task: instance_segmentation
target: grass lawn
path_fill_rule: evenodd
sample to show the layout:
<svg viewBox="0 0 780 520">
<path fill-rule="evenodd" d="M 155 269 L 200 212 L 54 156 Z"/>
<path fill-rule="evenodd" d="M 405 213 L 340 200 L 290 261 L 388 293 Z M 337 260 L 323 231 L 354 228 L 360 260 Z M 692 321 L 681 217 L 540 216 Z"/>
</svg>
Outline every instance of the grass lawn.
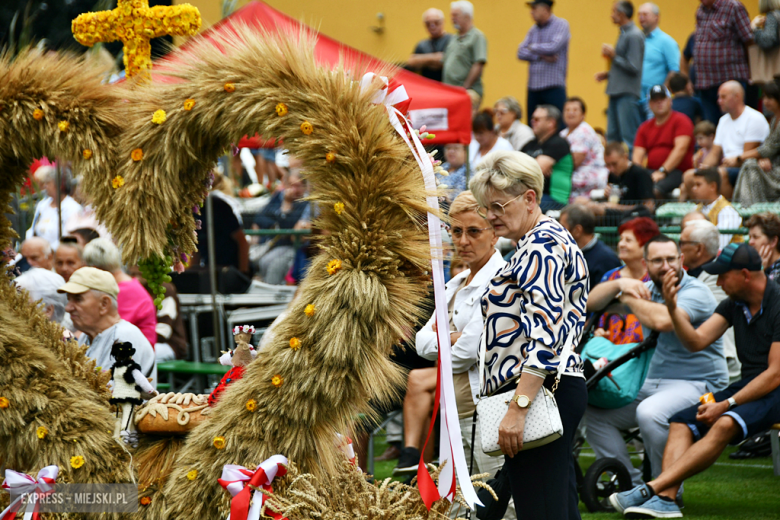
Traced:
<svg viewBox="0 0 780 520">
<path fill-rule="evenodd" d="M 716 465 L 686 482 L 684 495 L 685 507 L 683 511 L 685 518 L 704 520 L 780 520 L 780 478 L 773 475 L 771 458 L 754 459 L 746 461 L 737 461 L 729 459 L 727 455 L 736 448 L 729 448 L 719 459 Z M 623 517 L 615 513 L 588 513 L 583 503 L 579 502 L 583 520 L 617 520 Z M 375 476 L 380 480 L 391 476 L 396 461 L 377 462 L 375 466 Z M 580 460 L 584 473 L 594 460 L 586 450 Z M 380 455 L 386 447 L 383 437 L 376 437 L 375 442 L 375 455 Z"/>
</svg>

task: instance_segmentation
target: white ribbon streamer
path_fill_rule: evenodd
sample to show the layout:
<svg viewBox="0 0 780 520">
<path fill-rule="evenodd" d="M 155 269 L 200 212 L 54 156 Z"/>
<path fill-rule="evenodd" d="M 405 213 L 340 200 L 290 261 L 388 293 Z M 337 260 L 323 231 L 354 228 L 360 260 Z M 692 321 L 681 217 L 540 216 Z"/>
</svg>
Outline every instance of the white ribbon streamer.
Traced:
<svg viewBox="0 0 780 520">
<path fill-rule="evenodd" d="M 273 481 L 277 474 L 279 469 L 279 464 L 288 465 L 288 459 L 281 455 L 274 455 L 259 465 L 255 471 L 251 471 L 244 467 L 239 465 L 225 465 L 220 480 L 230 483 L 222 486 L 234 497 L 240 493 L 258 470 L 262 470 L 265 473 L 266 481 L 259 484 L 262 486 L 268 486 Z M 258 490 L 254 490 L 252 497 L 251 504 L 248 511 L 247 520 L 259 520 L 262 506 L 265 496 Z M 226 520 L 230 520 L 230 514 Z"/>
<path fill-rule="evenodd" d="M 476 504 L 482 505 L 477 496 L 471 481 L 461 439 L 461 431 L 458 416 L 452 374 L 451 345 L 448 327 L 440 326 L 437 329 L 442 390 L 440 399 L 442 418 L 440 430 L 440 464 L 448 461 L 439 477 L 438 487 L 440 496 L 446 496 L 451 502 L 454 498 L 450 491 L 456 474 L 464 500 L 474 509 Z M 437 213 L 439 208 L 438 199 L 435 195 L 436 185 L 432 161 L 405 116 L 392 106 L 408 99 L 405 88 L 401 85 L 388 95 L 389 82 L 386 77 L 380 77 L 372 73 L 366 73 L 360 81 L 362 91 L 368 90 L 377 78 L 384 83 L 384 87 L 377 91 L 371 101 L 376 104 L 384 104 L 393 127 L 409 147 L 422 172 L 426 190 L 430 194 L 426 198 L 429 206 Z M 441 220 L 433 213 L 428 212 L 429 239 L 432 252 L 432 269 L 434 289 L 436 322 L 440 324 L 448 323 L 445 287 L 442 258 Z M 410 131 L 408 136 L 402 121 Z"/>
<path fill-rule="evenodd" d="M 20 495 L 0 515 L 0 519 L 4 518 L 12 511 L 18 511 L 21 501 L 25 495 L 31 495 L 37 493 L 46 493 L 52 490 L 58 474 L 59 468 L 55 464 L 44 468 L 39 471 L 35 479 L 29 475 L 11 470 L 7 469 L 5 473 L 5 478 L 2 487 L 11 494 Z M 37 504 L 37 500 L 29 500 L 24 516 L 24 520 L 31 520 L 33 516 Z M 11 517 L 16 517 L 14 512 Z"/>
</svg>

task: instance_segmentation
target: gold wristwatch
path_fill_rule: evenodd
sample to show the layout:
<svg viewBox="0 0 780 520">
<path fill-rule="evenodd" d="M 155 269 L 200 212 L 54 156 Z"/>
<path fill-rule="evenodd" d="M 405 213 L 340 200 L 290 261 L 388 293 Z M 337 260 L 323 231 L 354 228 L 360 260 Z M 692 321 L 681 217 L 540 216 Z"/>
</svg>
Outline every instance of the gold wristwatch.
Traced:
<svg viewBox="0 0 780 520">
<path fill-rule="evenodd" d="M 530 398 L 525 395 L 514 395 L 507 403 L 515 402 L 519 408 L 524 409 L 528 408 L 530 406 L 531 402 Z"/>
</svg>

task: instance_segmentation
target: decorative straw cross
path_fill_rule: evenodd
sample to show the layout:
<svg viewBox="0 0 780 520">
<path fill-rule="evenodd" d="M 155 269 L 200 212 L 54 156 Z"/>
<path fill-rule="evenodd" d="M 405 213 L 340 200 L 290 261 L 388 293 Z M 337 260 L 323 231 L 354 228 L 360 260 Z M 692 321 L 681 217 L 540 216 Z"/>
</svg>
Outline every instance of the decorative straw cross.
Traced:
<svg viewBox="0 0 780 520">
<path fill-rule="evenodd" d="M 157 6 L 150 8 L 147 0 L 118 0 L 118 7 L 110 11 L 91 12 L 79 15 L 72 23 L 72 31 L 76 40 L 83 45 L 90 47 L 99 42 L 112 42 L 118 40 L 123 42 L 125 72 L 128 78 L 141 74 L 147 77 L 152 67 L 150 39 L 166 35 L 184 36 L 196 34 L 201 25 L 201 17 L 197 8 L 189 4 L 174 6 Z"/>
</svg>

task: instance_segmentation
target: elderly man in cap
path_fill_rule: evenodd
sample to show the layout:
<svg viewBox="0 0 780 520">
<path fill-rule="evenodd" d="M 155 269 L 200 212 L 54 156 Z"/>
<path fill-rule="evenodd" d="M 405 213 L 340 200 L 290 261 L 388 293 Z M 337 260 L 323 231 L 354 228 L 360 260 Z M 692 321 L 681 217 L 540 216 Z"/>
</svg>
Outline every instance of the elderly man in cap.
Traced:
<svg viewBox="0 0 780 520">
<path fill-rule="evenodd" d="M 659 84 L 651 87 L 649 91 L 649 108 L 654 116 L 640 126 L 635 137 L 632 161 L 636 164 L 645 165 L 652 173 L 656 198 L 665 198 L 682 184 L 683 171 L 692 168 L 694 148 L 693 124 L 687 116 L 672 110 L 671 94 L 665 86 Z"/>
<path fill-rule="evenodd" d="M 75 327 L 84 333 L 79 340 L 79 344 L 88 346 L 86 355 L 96 361 L 97 365 L 106 370 L 112 366 L 111 351 L 115 341 L 131 343 L 136 350 L 133 360 L 140 365 L 144 376 L 151 379 L 152 387 L 156 386 L 157 372 L 155 356 L 152 346 L 137 327 L 120 318 L 117 309 L 117 298 L 119 288 L 113 276 L 108 272 L 92 267 L 82 267 L 74 272 L 67 283 L 58 288 L 60 293 L 66 293 L 68 301 L 65 310 L 69 313 Z"/>
<path fill-rule="evenodd" d="M 651 481 L 626 492 L 611 495 L 609 499 L 615 509 L 630 518 L 680 518 L 682 514 L 674 499 L 682 482 L 706 469 L 716 461 L 728 444 L 735 444 L 780 422 L 780 285 L 769 282 L 763 270 L 761 258 L 754 248 L 744 243 L 727 245 L 717 258 L 704 266 L 705 272 L 718 275 L 718 284 L 729 297 L 720 303 L 711 317 L 695 329 L 677 305 L 678 274 L 672 269 L 663 278 L 663 294 L 676 334 L 684 346 L 691 352 L 701 351 L 724 334 L 731 325 L 734 329 L 738 356 L 742 364 L 742 379 L 709 397 L 704 403 L 684 409 L 672 416 L 663 462 L 663 472 Z"/>
</svg>

